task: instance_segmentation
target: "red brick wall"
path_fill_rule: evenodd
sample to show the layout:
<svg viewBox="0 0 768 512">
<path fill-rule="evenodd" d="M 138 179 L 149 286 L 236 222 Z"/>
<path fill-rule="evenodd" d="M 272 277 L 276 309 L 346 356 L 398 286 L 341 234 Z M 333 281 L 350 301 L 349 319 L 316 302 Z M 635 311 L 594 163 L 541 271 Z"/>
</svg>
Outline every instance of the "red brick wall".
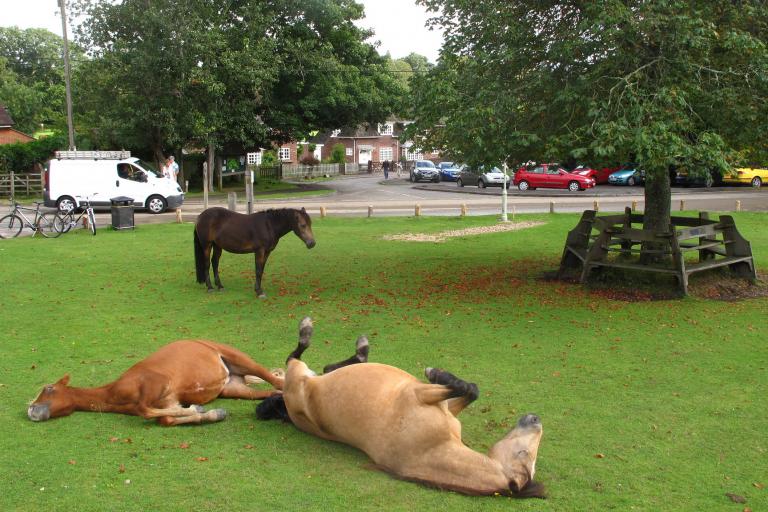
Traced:
<svg viewBox="0 0 768 512">
<path fill-rule="evenodd" d="M 23 133 L 18 131 L 11 128 L 0 128 L 0 144 L 10 144 L 20 142 L 29 142 L 35 139 Z"/>
</svg>

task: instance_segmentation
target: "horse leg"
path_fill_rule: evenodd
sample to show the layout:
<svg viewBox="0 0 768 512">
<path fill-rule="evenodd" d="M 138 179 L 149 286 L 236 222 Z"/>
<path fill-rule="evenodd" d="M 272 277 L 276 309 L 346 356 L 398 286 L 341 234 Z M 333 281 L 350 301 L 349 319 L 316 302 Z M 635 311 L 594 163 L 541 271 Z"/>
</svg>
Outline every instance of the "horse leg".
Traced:
<svg viewBox="0 0 768 512">
<path fill-rule="evenodd" d="M 184 424 L 194 424 L 211 423 L 221 421 L 225 419 L 227 415 L 226 411 L 223 409 L 213 409 L 206 412 L 201 412 L 183 416 L 162 416 L 157 419 L 158 423 L 163 426 L 172 426 Z"/>
<path fill-rule="evenodd" d="M 432 368 L 425 368 L 425 374 L 432 386 L 426 385 L 417 390 L 418 397 L 424 404 L 431 404 L 446 400 L 450 412 L 456 417 L 461 411 L 479 397 L 479 391 L 477 385 L 473 383 L 469 383 L 444 370 Z"/>
<path fill-rule="evenodd" d="M 212 264 L 214 277 L 214 281 L 216 285 L 219 290 L 223 290 L 224 288 L 220 280 L 219 275 L 219 261 L 222 253 L 222 249 L 220 246 L 213 244 L 212 249 Z"/>
<path fill-rule="evenodd" d="M 205 265 L 205 282 L 207 287 L 207 291 L 211 292 L 213 289 L 210 278 L 211 256 L 211 251 L 213 244 L 209 242 L 205 244 L 203 254 Z"/>
<path fill-rule="evenodd" d="M 256 276 L 254 289 L 257 294 L 259 298 L 266 298 L 266 294 L 262 290 L 261 284 L 263 273 L 267 259 L 269 255 L 269 251 L 268 251 L 263 248 L 260 248 L 255 251 L 255 272 Z"/>
<path fill-rule="evenodd" d="M 224 346 L 222 349 L 221 357 L 230 374 L 230 379 L 237 378 L 245 384 L 249 382 L 254 383 L 267 381 L 276 389 L 282 389 L 284 381 L 284 373 L 282 370 L 278 371 L 271 371 L 254 361 L 247 355 L 239 351 L 231 349 L 224 351 Z"/>
<path fill-rule="evenodd" d="M 308 317 L 301 320 L 299 327 L 299 342 L 296 348 L 288 357 L 286 363 L 292 359 L 300 360 L 302 354 L 309 346 L 311 337 L 313 333 L 313 325 L 312 320 Z"/>
<path fill-rule="evenodd" d="M 342 367 L 354 364 L 364 363 L 368 361 L 369 343 L 366 336 L 362 335 L 357 339 L 355 355 L 347 359 L 337 363 L 324 366 L 323 373 L 329 373 Z"/>
<path fill-rule="evenodd" d="M 227 382 L 219 395 L 222 398 L 232 398 L 254 400 L 261 400 L 280 393 L 279 391 L 273 390 L 258 390 L 247 386 L 243 377 L 241 376 L 231 376 L 229 381 Z"/>
</svg>

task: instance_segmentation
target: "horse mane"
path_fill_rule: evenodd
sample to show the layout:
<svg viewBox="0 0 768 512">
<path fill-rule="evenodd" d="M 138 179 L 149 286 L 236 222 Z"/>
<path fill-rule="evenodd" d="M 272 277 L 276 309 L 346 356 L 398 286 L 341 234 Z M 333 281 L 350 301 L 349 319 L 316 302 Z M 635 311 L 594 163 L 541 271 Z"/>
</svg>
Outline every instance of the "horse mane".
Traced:
<svg viewBox="0 0 768 512">
<path fill-rule="evenodd" d="M 288 414 L 284 399 L 285 398 L 281 395 L 273 395 L 265 399 L 256 406 L 256 415 L 258 419 L 263 420 L 279 419 L 285 422 L 291 423 L 291 420 Z"/>
</svg>

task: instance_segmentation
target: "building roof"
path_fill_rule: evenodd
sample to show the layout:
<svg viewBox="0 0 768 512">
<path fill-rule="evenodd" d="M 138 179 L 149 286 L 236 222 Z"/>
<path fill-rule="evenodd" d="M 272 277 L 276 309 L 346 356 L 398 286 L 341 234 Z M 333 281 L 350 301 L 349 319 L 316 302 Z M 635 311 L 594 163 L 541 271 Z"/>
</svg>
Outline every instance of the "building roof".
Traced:
<svg viewBox="0 0 768 512">
<path fill-rule="evenodd" d="M 0 127 L 9 127 L 15 124 L 9 113 L 7 111 L 4 105 L 0 105 Z"/>
</svg>

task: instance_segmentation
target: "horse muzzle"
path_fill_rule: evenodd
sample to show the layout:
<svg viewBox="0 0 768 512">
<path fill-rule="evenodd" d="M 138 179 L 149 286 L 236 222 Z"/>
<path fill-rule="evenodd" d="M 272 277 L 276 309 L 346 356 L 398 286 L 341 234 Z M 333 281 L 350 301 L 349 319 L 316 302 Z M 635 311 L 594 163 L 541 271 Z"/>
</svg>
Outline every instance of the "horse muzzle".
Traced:
<svg viewBox="0 0 768 512">
<path fill-rule="evenodd" d="M 48 405 L 44 404 L 31 404 L 28 409 L 28 418 L 33 421 L 37 422 L 49 420 L 50 416 L 50 409 Z"/>
<path fill-rule="evenodd" d="M 316 243 L 314 239 L 310 239 L 310 240 L 305 241 L 306 247 L 309 249 L 313 249 L 311 248 L 315 247 Z"/>
</svg>

